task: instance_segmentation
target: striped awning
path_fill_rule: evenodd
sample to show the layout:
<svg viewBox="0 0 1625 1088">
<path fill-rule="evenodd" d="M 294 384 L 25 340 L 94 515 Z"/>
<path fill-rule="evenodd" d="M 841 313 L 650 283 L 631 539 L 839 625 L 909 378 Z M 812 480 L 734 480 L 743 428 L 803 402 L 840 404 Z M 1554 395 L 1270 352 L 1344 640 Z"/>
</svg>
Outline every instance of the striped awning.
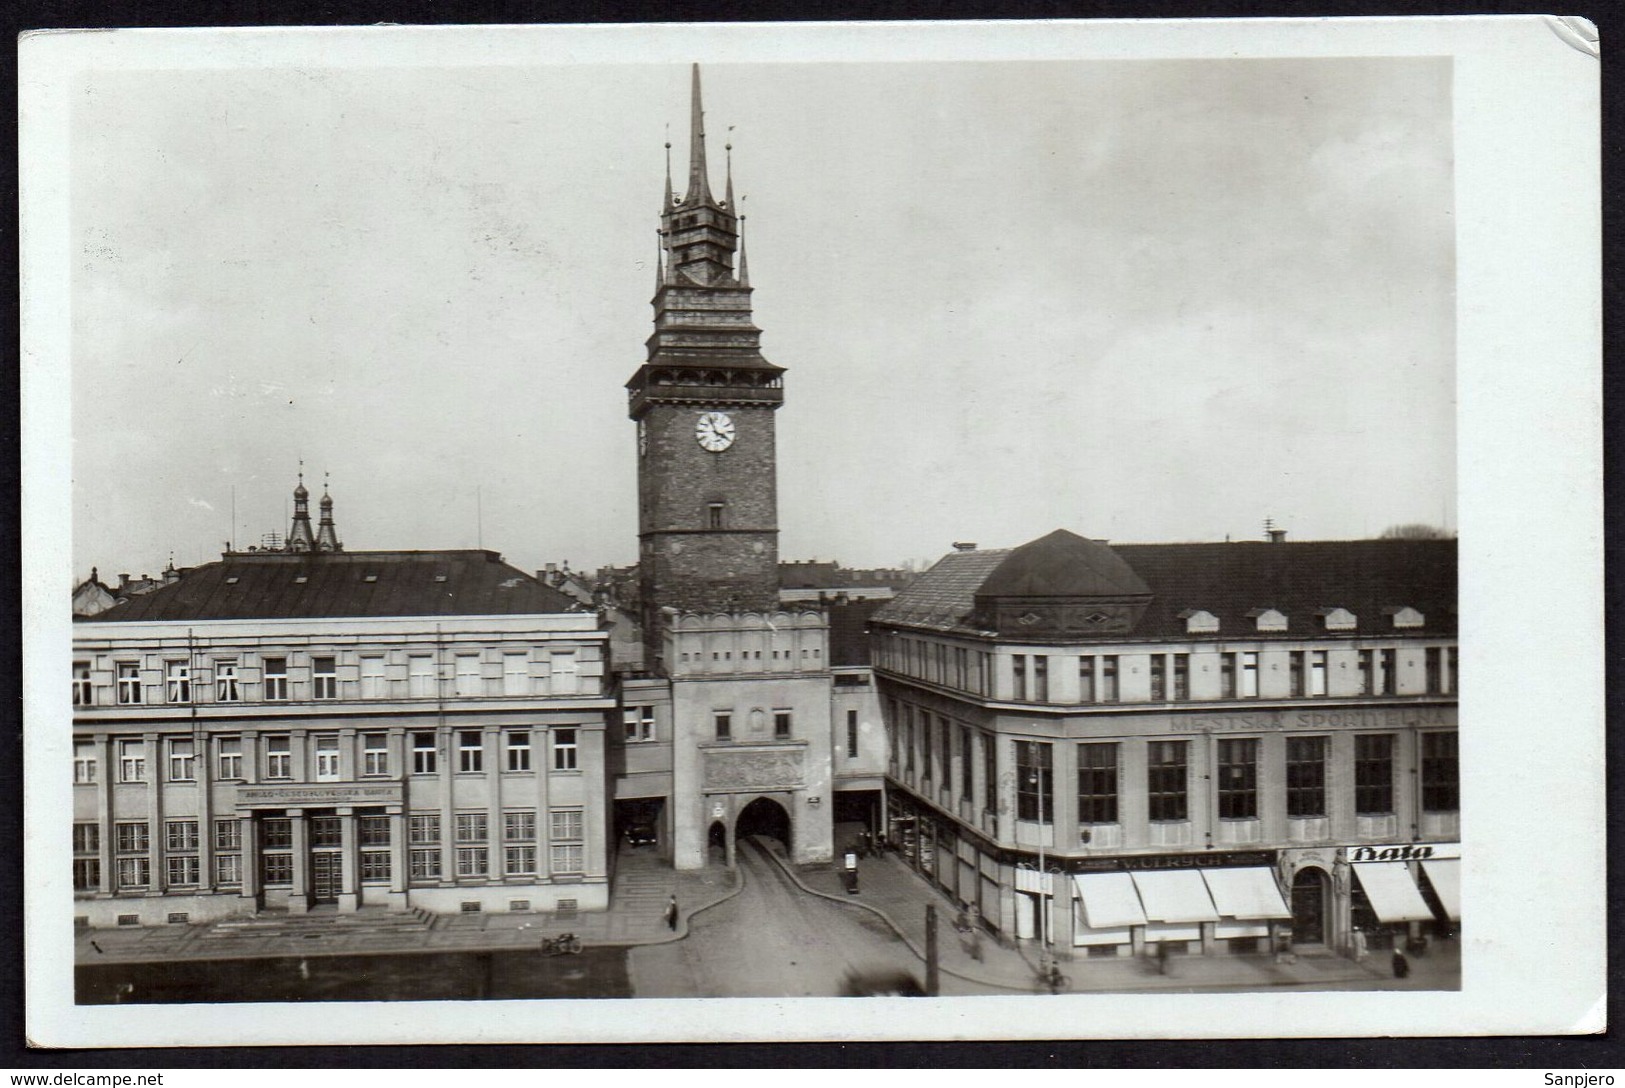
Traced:
<svg viewBox="0 0 1625 1088">
<path fill-rule="evenodd" d="M 1422 861 L 1423 869 L 1450 921 L 1459 921 L 1461 916 L 1460 907 L 1460 864 L 1458 859 L 1439 859 Z"/>
<path fill-rule="evenodd" d="M 1130 874 L 1121 872 L 1076 875 L 1073 879 L 1081 904 L 1085 924 L 1092 929 L 1144 925 L 1147 920 Z"/>
<path fill-rule="evenodd" d="M 1402 922 L 1433 919 L 1433 915 L 1412 878 L 1406 865 L 1400 861 L 1358 864 L 1351 866 L 1374 912 L 1381 922 Z"/>
<path fill-rule="evenodd" d="M 1195 870 L 1147 870 L 1131 874 L 1148 922 L 1190 923 L 1219 921 L 1219 917 L 1200 872 Z"/>
<path fill-rule="evenodd" d="M 1245 867 L 1241 868 L 1216 868 L 1203 870 L 1202 874 L 1217 911 L 1221 917 L 1239 919 L 1289 919 L 1291 915 L 1270 869 L 1263 867 Z"/>
</svg>

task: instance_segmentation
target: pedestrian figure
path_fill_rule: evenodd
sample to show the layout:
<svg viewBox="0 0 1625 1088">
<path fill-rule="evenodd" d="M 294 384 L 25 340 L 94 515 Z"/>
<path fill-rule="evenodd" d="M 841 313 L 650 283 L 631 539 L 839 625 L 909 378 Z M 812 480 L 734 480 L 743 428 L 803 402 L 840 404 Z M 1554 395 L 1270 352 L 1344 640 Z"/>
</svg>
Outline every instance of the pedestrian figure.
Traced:
<svg viewBox="0 0 1625 1088">
<path fill-rule="evenodd" d="M 99 954 L 103 954 L 104 951 L 95 940 L 91 940 L 89 943 L 94 950 Z"/>
<path fill-rule="evenodd" d="M 973 929 L 970 932 L 968 944 L 968 951 L 973 960 L 980 962 L 982 961 L 982 950 L 981 937 L 978 931 Z"/>
<path fill-rule="evenodd" d="M 1367 957 L 1368 951 L 1367 940 L 1363 930 L 1359 928 L 1354 928 L 1352 940 L 1354 957 L 1357 962 L 1361 962 Z"/>
<path fill-rule="evenodd" d="M 1409 976 L 1410 965 L 1403 951 L 1396 945 L 1393 952 L 1392 961 L 1392 969 L 1395 977 L 1401 980 Z"/>
<path fill-rule="evenodd" d="M 676 897 L 673 893 L 670 897 L 665 910 L 665 919 L 669 929 L 676 932 L 680 912 L 678 902 Z"/>
</svg>

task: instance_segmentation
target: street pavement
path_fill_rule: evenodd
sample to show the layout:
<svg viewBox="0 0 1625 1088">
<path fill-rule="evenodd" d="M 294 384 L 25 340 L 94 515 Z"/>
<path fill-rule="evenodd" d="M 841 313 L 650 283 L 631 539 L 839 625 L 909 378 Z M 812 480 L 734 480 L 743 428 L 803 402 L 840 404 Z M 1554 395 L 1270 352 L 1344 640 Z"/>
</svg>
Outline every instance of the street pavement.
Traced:
<svg viewBox="0 0 1625 1088">
<path fill-rule="evenodd" d="M 835 867 L 794 868 L 773 839 L 741 845 L 739 873 L 717 867 L 678 873 L 650 850 L 622 849 L 608 911 L 567 914 L 391 914 L 381 911 L 231 919 L 207 925 L 82 930 L 76 933 L 76 962 L 81 965 L 429 952 L 534 951 L 545 937 L 573 931 L 590 947 L 638 949 L 630 958 L 631 989 L 638 996 L 749 996 L 761 991 L 780 996 L 837 993 L 847 971 L 903 969 L 925 982 L 926 904 L 936 906 L 940 994 L 1042 993 L 1036 942 L 1000 943 L 987 933 L 974 942 L 953 929 L 957 907 L 892 853 L 861 860 L 858 895 L 848 894 Z M 1268 955 L 1180 956 L 1167 976 L 1149 958 L 1076 959 L 1062 962 L 1071 992 L 1242 991 L 1292 987 L 1303 989 L 1457 989 L 1460 977 L 1459 946 L 1437 941 L 1427 956 L 1413 959 L 1409 979 L 1393 979 L 1386 955 L 1357 962 L 1326 953 L 1303 952 L 1287 963 Z M 680 901 L 678 928 L 669 929 L 663 916 L 670 895 Z"/>
</svg>

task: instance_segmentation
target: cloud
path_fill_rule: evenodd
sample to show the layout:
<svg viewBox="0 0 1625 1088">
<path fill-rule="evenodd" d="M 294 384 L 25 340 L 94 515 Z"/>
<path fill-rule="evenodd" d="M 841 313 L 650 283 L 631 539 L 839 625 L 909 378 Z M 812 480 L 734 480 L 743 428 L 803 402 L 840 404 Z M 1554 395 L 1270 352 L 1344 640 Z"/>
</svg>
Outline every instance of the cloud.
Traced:
<svg viewBox="0 0 1625 1088">
<path fill-rule="evenodd" d="M 213 506 L 205 500 L 196 498 L 188 498 L 189 504 L 213 511 Z"/>
</svg>

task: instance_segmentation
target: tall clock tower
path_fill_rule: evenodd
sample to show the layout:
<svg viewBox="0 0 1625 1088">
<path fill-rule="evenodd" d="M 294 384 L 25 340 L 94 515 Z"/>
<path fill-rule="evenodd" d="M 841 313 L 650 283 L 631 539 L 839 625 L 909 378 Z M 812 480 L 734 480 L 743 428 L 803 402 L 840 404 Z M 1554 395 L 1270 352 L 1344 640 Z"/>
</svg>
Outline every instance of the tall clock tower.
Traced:
<svg viewBox="0 0 1625 1088">
<path fill-rule="evenodd" d="M 640 551 L 639 565 L 646 661 L 659 670 L 663 628 L 672 612 L 770 613 L 778 607 L 775 412 L 783 402 L 782 369 L 763 358 L 754 321 L 742 233 L 744 217 L 736 213 L 730 161 L 723 198 L 712 193 L 708 171 L 698 65 L 692 75 L 691 129 L 687 187 L 681 198 L 674 196 L 668 143 L 665 199 L 660 219 L 654 330 L 647 342 L 647 360 L 628 381 L 630 417 L 637 423 Z"/>
</svg>

